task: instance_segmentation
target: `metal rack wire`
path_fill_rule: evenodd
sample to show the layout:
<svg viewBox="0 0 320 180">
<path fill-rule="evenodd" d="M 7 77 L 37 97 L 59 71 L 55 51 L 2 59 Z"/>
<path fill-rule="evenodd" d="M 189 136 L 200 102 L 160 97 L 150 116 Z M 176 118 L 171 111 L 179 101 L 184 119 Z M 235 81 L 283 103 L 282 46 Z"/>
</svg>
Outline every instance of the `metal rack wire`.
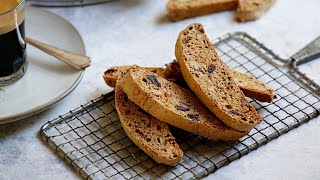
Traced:
<svg viewBox="0 0 320 180">
<path fill-rule="evenodd" d="M 293 70 L 287 65 L 291 63 L 282 59 L 251 37 L 244 33 L 236 33 L 227 35 L 215 41 L 215 46 L 224 62 L 231 68 L 251 75 L 267 83 L 277 91 L 277 99 L 272 103 L 263 103 L 253 100 L 249 100 L 265 120 L 257 126 L 246 136 L 235 142 L 214 141 L 171 127 L 172 132 L 184 154 L 183 160 L 178 164 L 172 167 L 158 164 L 132 143 L 123 130 L 114 107 L 114 92 L 109 93 L 49 122 L 42 127 L 41 132 L 42 137 L 86 179 L 133 179 L 137 178 L 150 179 L 199 179 L 211 173 L 266 143 L 319 115 L 320 107 L 319 89 L 312 88 L 309 79 L 301 74 L 297 68 Z"/>
</svg>

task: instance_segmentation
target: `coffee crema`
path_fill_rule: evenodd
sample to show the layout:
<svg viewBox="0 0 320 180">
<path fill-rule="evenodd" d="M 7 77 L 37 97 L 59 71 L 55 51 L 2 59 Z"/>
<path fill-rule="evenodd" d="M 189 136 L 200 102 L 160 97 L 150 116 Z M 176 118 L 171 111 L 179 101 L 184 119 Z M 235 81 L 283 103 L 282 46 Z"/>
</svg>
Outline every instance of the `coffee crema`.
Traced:
<svg viewBox="0 0 320 180">
<path fill-rule="evenodd" d="M 14 8 L 20 4 L 20 0 L 0 0 L 0 35 L 4 34 L 11 31 L 16 28 L 16 26 L 21 24 L 24 20 L 24 14 L 25 16 L 24 8 L 17 8 L 17 10 L 15 11 L 9 11 Z M 2 14 L 5 13 L 7 14 Z"/>
</svg>

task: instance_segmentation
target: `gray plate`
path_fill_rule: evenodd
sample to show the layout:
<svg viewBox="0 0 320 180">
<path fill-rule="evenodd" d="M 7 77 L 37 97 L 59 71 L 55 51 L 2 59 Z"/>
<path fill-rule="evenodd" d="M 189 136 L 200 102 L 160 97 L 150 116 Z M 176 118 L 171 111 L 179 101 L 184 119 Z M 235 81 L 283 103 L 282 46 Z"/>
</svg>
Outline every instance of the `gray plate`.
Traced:
<svg viewBox="0 0 320 180">
<path fill-rule="evenodd" d="M 28 69 L 26 74 L 18 81 L 11 85 L 1 87 L 0 96 L 0 124 L 22 119 L 40 112 L 48 108 L 71 92 L 79 83 L 84 73 L 84 70 L 79 71 L 31 46 L 27 46 L 27 51 Z M 28 7 L 27 10 L 25 24 L 26 22 L 26 35 L 28 36 L 58 47 L 81 54 L 85 54 L 85 48 L 81 37 L 77 31 L 69 22 L 58 16 L 49 12 L 33 7 Z"/>
</svg>

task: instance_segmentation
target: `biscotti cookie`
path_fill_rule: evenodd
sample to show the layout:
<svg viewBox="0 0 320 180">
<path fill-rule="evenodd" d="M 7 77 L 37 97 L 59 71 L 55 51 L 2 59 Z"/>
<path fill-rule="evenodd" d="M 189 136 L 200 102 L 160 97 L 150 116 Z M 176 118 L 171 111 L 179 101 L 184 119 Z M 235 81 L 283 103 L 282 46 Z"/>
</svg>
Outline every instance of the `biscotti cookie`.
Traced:
<svg viewBox="0 0 320 180">
<path fill-rule="evenodd" d="M 211 13 L 223 11 L 236 9 L 236 8 L 238 4 L 238 0 L 169 0 L 167 4 L 167 9 L 169 16 L 172 21 L 176 21 L 188 18 L 193 17 L 199 16 Z"/>
<path fill-rule="evenodd" d="M 131 101 L 130 101 L 126 95 L 121 89 L 122 88 L 116 85 L 115 92 L 115 101 L 116 109 L 118 113 L 123 128 L 130 139 L 142 150 L 157 162 L 162 163 L 168 165 L 173 165 L 177 163 L 181 160 L 183 156 L 183 152 L 179 147 L 171 133 L 167 124 L 153 117 L 144 111 Z"/>
<path fill-rule="evenodd" d="M 270 8 L 275 2 L 275 0 L 239 0 L 239 4 L 236 10 L 236 17 L 235 15 L 236 20 L 240 21 L 241 22 L 255 20 L 261 17 L 266 11 L 270 9 Z"/>
<path fill-rule="evenodd" d="M 130 66 L 114 66 L 105 71 L 103 76 L 105 83 L 111 87 L 115 87 L 116 83 L 116 81 L 125 75 L 134 65 Z M 161 68 L 151 67 L 149 68 L 145 68 L 148 69 L 148 70 L 158 74 L 163 77 L 164 77 L 164 73 L 165 69 Z"/>
<path fill-rule="evenodd" d="M 197 99 L 192 92 L 182 88 L 174 83 L 167 80 L 156 74 L 141 68 L 136 67 L 130 69 L 128 73 L 120 80 L 119 84 L 124 92 L 127 94 L 128 98 L 148 113 L 160 120 L 179 128 L 192 133 L 204 136 L 204 137 L 212 139 L 232 140 L 236 140 L 247 134 L 247 132 L 243 132 L 237 131 L 227 126 L 220 121 Z"/>
<path fill-rule="evenodd" d="M 191 24 L 180 33 L 176 43 L 175 54 L 180 66 L 181 72 L 185 80 L 190 88 L 202 102 L 204 104 L 222 121 L 227 125 L 239 131 L 246 131 L 251 129 L 262 121 L 262 119 L 252 105 L 247 100 L 243 93 L 235 82 L 231 75 L 231 71 L 222 61 L 205 33 L 203 26 L 200 24 Z"/>
<path fill-rule="evenodd" d="M 276 96 L 276 92 L 273 89 L 263 82 L 253 77 L 243 73 L 233 70 L 231 70 L 231 75 L 234 80 L 244 94 L 246 96 L 257 100 L 261 102 L 267 102 L 271 103 Z"/>
<path fill-rule="evenodd" d="M 233 70 L 231 70 L 231 75 L 235 82 L 240 88 L 245 95 L 246 96 L 257 100 L 261 102 L 272 102 L 272 101 L 276 96 L 276 94 L 274 90 L 266 84 L 259 80 L 249 75 Z M 164 72 L 165 77 L 169 77 L 177 80 L 182 81 L 184 80 L 181 73 L 179 65 L 177 61 L 173 61 L 172 63 L 169 63 Z"/>
</svg>

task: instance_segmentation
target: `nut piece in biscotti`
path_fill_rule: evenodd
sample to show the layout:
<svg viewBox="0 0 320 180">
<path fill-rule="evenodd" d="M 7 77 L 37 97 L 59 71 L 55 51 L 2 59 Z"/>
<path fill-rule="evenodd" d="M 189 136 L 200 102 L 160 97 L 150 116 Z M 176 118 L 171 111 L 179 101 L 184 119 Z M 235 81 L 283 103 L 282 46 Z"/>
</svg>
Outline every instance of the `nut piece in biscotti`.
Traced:
<svg viewBox="0 0 320 180">
<path fill-rule="evenodd" d="M 275 91 L 266 84 L 259 80 L 249 75 L 233 70 L 231 70 L 231 75 L 235 82 L 246 96 L 257 100 L 261 102 L 272 102 L 272 101 L 276 96 L 276 95 Z M 177 61 L 173 61 L 167 66 L 164 73 L 166 78 L 169 77 L 178 80 L 179 82 L 184 81 L 180 69 L 180 67 Z"/>
<path fill-rule="evenodd" d="M 180 33 L 176 43 L 175 54 L 181 69 L 182 75 L 190 88 L 202 102 L 204 104 L 222 121 L 227 125 L 239 131 L 246 131 L 251 129 L 262 121 L 262 119 L 252 105 L 247 100 L 243 93 L 233 79 L 229 68 L 223 63 L 207 36 L 202 25 L 197 23 L 190 25 Z"/>
<path fill-rule="evenodd" d="M 114 66 L 105 71 L 103 76 L 105 83 L 111 87 L 115 87 L 116 83 L 116 81 L 125 75 L 130 69 L 131 68 L 136 65 L 131 65 L 133 66 Z M 146 69 L 153 72 L 158 74 L 163 77 L 164 77 L 165 70 L 164 68 L 150 67 L 146 67 Z"/>
<path fill-rule="evenodd" d="M 140 108 L 135 104 L 129 100 L 125 93 L 120 89 L 122 88 L 116 85 L 115 92 L 115 99 L 116 109 L 118 113 L 123 128 L 130 139 L 142 150 L 157 162 L 162 163 L 168 165 L 172 165 L 177 164 L 181 160 L 183 156 L 183 152 L 179 147 L 171 133 L 167 124 L 153 117 L 149 114 Z"/>
<path fill-rule="evenodd" d="M 158 119 L 176 127 L 195 134 L 201 135 L 207 138 L 213 139 L 232 140 L 236 140 L 246 135 L 248 133 L 237 131 L 227 126 L 217 119 L 198 99 L 192 92 L 182 88 L 174 83 L 167 80 L 156 74 L 141 68 L 135 67 L 130 70 L 120 81 L 119 84 L 124 92 L 127 94 L 128 98 L 144 110 Z"/>
<path fill-rule="evenodd" d="M 236 14 L 235 17 L 238 21 L 242 22 L 255 20 L 259 18 L 267 11 L 268 11 L 275 2 L 275 0 L 239 0 L 239 5 L 236 10 Z"/>
<path fill-rule="evenodd" d="M 204 15 L 212 13 L 217 12 L 236 9 L 238 4 L 238 0 L 169 0 L 167 4 L 167 9 L 169 16 L 172 21 L 177 21 L 188 18 Z"/>
</svg>

